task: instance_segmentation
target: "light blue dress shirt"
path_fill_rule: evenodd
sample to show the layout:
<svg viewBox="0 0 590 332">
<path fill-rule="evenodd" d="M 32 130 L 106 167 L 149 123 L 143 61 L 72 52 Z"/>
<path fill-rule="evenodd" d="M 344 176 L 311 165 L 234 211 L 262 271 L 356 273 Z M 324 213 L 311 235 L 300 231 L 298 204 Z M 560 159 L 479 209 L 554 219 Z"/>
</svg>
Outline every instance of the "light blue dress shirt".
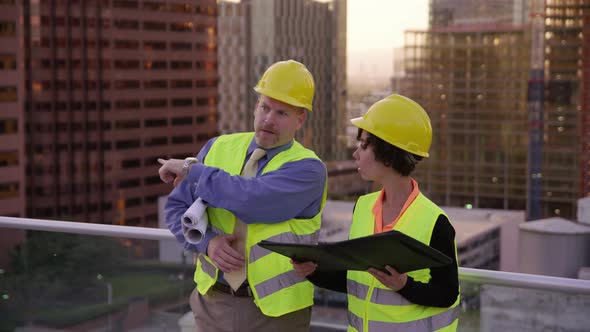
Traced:
<svg viewBox="0 0 590 332">
<path fill-rule="evenodd" d="M 325 166 L 319 159 L 304 159 L 284 164 L 280 169 L 266 173 L 260 177 L 260 172 L 273 157 L 292 146 L 293 141 L 285 145 L 267 150 L 267 155 L 258 161 L 258 172 L 255 178 L 244 178 L 240 176 L 232 176 L 219 168 L 207 166 L 200 163 L 194 165 L 185 179 L 170 194 L 165 208 L 166 224 L 179 242 L 183 244 L 185 250 L 206 253 L 209 241 L 217 235 L 208 229 L 202 241 L 197 245 L 187 243 L 182 233 L 181 218 L 184 213 L 199 196 L 210 206 L 228 210 L 245 223 L 276 223 L 295 218 L 310 218 L 316 215 L 320 209 L 327 173 Z M 204 160 L 207 154 L 216 138 L 212 138 L 197 155 L 198 160 Z M 245 163 L 253 152 L 258 146 L 253 138 L 248 148 Z"/>
</svg>

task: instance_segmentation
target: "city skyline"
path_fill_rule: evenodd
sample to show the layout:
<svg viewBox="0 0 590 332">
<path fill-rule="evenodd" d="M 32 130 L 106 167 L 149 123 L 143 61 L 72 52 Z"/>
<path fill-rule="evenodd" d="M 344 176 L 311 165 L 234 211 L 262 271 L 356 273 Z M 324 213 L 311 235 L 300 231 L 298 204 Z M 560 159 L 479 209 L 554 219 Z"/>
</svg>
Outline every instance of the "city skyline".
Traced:
<svg viewBox="0 0 590 332">
<path fill-rule="evenodd" d="M 219 38 L 221 17 L 214 9 L 216 2 L 210 1 L 209 7 L 168 3 L 121 1 L 107 2 L 95 11 L 79 11 L 80 4 L 60 3 L 54 13 L 46 3 L 29 2 L 8 4 L 2 23 L 3 43 L 6 53 L 2 57 L 4 113 L 0 123 L 5 139 L 3 190 L 6 215 L 33 214 L 96 214 L 92 219 L 116 219 L 135 224 L 156 220 L 153 212 L 143 219 L 141 206 L 150 204 L 165 191 L 151 171 L 156 155 L 178 156 L 193 155 L 220 128 L 233 132 L 228 123 L 249 120 L 251 106 L 237 112 L 233 106 L 254 95 L 250 87 L 269 63 L 289 57 L 307 64 L 317 78 L 316 106 L 323 112 L 314 112 L 298 139 L 328 161 L 338 160 L 337 154 L 350 159 L 350 151 L 337 152 L 334 142 L 345 141 L 347 137 L 339 132 L 343 118 L 341 101 L 357 102 L 362 93 L 346 86 L 345 45 L 349 44 L 349 51 L 387 49 L 397 44 L 408 56 L 407 42 L 423 33 L 426 38 L 413 46 L 421 54 L 405 61 L 411 71 L 424 59 L 434 67 L 423 66 L 413 79 L 400 71 L 392 82 L 403 93 L 403 87 L 422 80 L 423 87 L 409 94 L 430 111 L 434 125 L 450 121 L 449 114 L 439 113 L 445 106 L 470 121 L 485 108 L 488 112 L 518 114 L 518 128 L 528 128 L 526 101 L 530 55 L 506 55 L 518 49 L 509 45 L 527 45 L 527 30 L 504 40 L 506 24 L 524 28 L 525 8 L 520 0 L 499 0 L 493 3 L 472 3 L 466 0 L 434 0 L 429 3 L 435 10 L 422 18 L 442 24 L 451 22 L 461 28 L 453 32 L 443 25 L 423 30 L 411 27 L 427 9 L 412 9 L 372 0 L 359 7 L 359 1 L 331 2 L 306 0 L 298 2 L 270 2 L 267 9 L 255 11 L 253 37 L 242 42 L 253 51 L 232 52 L 236 40 Z M 494 205 L 509 209 L 523 209 L 523 203 L 513 204 L 506 200 L 507 192 L 552 202 L 546 211 L 571 217 L 576 198 L 587 193 L 587 128 L 587 77 L 588 46 L 582 36 L 588 29 L 583 20 L 585 10 L 577 11 L 576 21 L 562 19 L 565 11 L 552 2 L 547 7 L 546 45 L 559 51 L 546 58 L 546 100 L 543 138 L 551 144 L 567 144 L 571 151 L 530 148 L 527 134 L 514 139 L 510 153 L 518 143 L 523 153 L 509 157 L 514 163 L 506 161 L 500 153 L 482 154 L 495 165 L 493 176 L 473 182 L 467 170 L 460 173 L 463 197 L 453 198 L 458 191 L 445 186 L 443 200 L 456 205 L 469 204 L 477 208 L 489 192 L 480 185 L 495 187 Z M 238 66 L 249 57 L 247 84 L 239 85 L 237 94 L 219 90 L 225 82 L 237 85 L 236 73 L 214 54 L 219 51 L 239 55 L 231 62 Z M 485 129 L 496 135 L 509 121 L 482 127 L 473 122 L 476 134 L 451 126 L 452 142 L 473 142 L 469 134 L 482 141 Z M 545 187 L 529 191 L 529 170 L 519 168 L 529 162 L 527 151 L 538 151 L 543 160 L 543 173 L 535 171 L 534 178 Z M 388 79 L 392 74 L 371 56 L 356 65 L 368 84 L 375 72 Z M 471 158 L 472 152 L 466 147 L 451 159 L 478 160 L 469 171 L 480 177 L 481 156 Z M 561 177 L 562 168 L 552 169 L 553 160 L 561 164 L 578 165 L 571 170 L 581 176 L 574 180 Z M 496 61 L 481 64 L 492 55 L 504 59 L 514 59 L 497 79 Z M 489 98 L 502 87 L 518 91 L 518 98 Z M 202 37 L 194 44 L 183 41 L 190 31 Z M 342 3 L 353 4 L 339 13 L 354 13 L 331 18 Z M 514 76 L 513 88 L 493 81 Z M 388 88 L 378 91 L 374 87 L 366 93 L 377 95 L 388 94 Z M 15 22 L 21 9 L 32 19 Z M 146 185 L 155 190 L 148 195 L 135 189 Z M 137 12 L 145 15 L 135 20 L 122 17 Z M 248 4 L 260 7 L 268 2 L 251 0 Z M 383 30 L 383 24 L 393 27 L 392 21 L 400 23 L 395 29 Z M 409 12 L 410 21 L 393 18 Z M 474 33 L 463 43 L 462 36 L 469 30 Z M 94 196 L 107 197 L 103 203 L 94 202 Z M 141 176 L 122 170 L 141 169 Z M 26 6 L 44 8 L 40 14 Z M 485 151 L 490 143 L 477 141 Z M 462 68 L 465 59 L 472 61 L 468 68 Z M 526 196 L 530 191 L 547 197 Z M 235 104 L 227 105 L 219 102 L 232 99 Z M 109 217 L 102 217 L 102 209 L 110 211 Z M 441 137 L 434 146 L 450 139 Z M 156 17 L 158 12 L 166 15 L 164 20 Z M 122 150 L 139 152 L 132 156 Z M 224 72 L 224 81 L 215 75 Z M 573 136 L 581 132 L 580 142 Z M 350 16 L 349 25 L 341 24 Z M 202 20 L 207 12 L 209 23 Z"/>
</svg>

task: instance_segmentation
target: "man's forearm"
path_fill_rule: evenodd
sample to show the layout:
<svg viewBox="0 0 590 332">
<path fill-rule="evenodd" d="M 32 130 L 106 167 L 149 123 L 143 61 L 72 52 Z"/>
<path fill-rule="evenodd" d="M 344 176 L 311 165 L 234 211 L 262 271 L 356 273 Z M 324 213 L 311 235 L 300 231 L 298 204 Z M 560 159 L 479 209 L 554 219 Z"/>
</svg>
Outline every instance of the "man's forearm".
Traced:
<svg viewBox="0 0 590 332">
<path fill-rule="evenodd" d="M 295 218 L 310 218 L 316 215 L 320 209 L 326 176 L 325 168 L 321 162 L 313 159 L 307 159 L 286 164 L 281 169 L 267 173 L 257 178 L 245 178 L 238 176 L 233 176 L 220 169 L 199 164 L 195 165 L 190 171 L 186 180 L 193 190 L 193 196 L 201 197 L 210 206 L 227 209 L 243 221 L 247 223 L 276 223 Z"/>
</svg>

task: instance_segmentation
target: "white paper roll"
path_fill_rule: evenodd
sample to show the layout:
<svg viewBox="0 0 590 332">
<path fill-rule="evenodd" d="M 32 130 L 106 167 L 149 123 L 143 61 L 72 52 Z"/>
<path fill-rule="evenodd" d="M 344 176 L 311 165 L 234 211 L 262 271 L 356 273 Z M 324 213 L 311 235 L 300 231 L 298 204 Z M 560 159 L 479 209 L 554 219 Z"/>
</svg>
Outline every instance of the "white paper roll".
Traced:
<svg viewBox="0 0 590 332">
<path fill-rule="evenodd" d="M 182 226 L 182 231 L 186 241 L 192 244 L 198 244 L 201 240 L 206 231 L 208 224 L 208 217 L 206 211 L 207 206 L 204 203 L 201 198 L 198 198 L 187 210 L 183 215 L 181 220 Z"/>
</svg>

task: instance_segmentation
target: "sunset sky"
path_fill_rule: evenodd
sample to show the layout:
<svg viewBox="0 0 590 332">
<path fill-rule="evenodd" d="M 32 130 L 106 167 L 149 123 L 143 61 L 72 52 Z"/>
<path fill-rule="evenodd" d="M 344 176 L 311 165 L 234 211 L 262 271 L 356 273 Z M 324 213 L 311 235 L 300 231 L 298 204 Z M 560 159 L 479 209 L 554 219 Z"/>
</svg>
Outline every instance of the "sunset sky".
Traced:
<svg viewBox="0 0 590 332">
<path fill-rule="evenodd" d="M 402 47 L 404 40 L 404 30 L 413 29 L 426 29 L 428 24 L 428 0 L 412 0 L 408 1 L 396 0 L 347 0 L 347 24 L 348 72 L 349 78 L 353 79 L 356 77 L 368 75 L 372 79 L 380 80 L 391 76 L 393 48 Z"/>
</svg>

